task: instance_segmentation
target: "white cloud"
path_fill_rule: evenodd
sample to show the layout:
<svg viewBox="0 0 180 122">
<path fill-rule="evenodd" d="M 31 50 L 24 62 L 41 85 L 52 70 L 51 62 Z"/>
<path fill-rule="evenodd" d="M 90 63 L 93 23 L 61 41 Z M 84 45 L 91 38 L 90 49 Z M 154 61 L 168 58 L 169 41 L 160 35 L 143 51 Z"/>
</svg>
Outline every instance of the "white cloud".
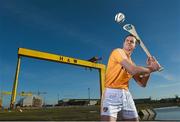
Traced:
<svg viewBox="0 0 180 122">
<path fill-rule="evenodd" d="M 175 87 L 176 85 L 176 87 L 180 85 L 180 82 L 172 82 L 174 83 L 164 84 L 153 87 L 156 88 L 164 88 Z"/>
<path fill-rule="evenodd" d="M 155 73 L 155 75 L 161 77 L 163 80 L 164 78 L 164 83 L 163 83 L 159 85 L 154 87 L 155 88 L 165 88 L 179 86 L 180 85 L 179 78 L 180 80 L 180 76 L 166 72 L 158 72 L 160 73 Z"/>
<path fill-rule="evenodd" d="M 173 74 L 165 72 L 160 72 L 153 74 L 159 76 L 168 81 L 172 81 L 176 80 L 175 76 Z"/>
</svg>

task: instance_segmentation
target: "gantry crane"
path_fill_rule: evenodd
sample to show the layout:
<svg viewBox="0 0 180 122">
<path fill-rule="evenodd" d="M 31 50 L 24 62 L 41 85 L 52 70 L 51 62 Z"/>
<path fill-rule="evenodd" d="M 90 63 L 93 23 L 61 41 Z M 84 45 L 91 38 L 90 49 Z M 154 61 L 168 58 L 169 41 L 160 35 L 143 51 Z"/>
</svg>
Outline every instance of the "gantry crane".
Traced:
<svg viewBox="0 0 180 122">
<path fill-rule="evenodd" d="M 10 107 L 12 110 L 14 107 L 14 106 L 16 99 L 17 94 L 16 94 L 18 86 L 18 80 L 20 69 L 21 61 L 22 57 L 36 58 L 37 59 L 43 60 L 47 60 L 52 62 L 65 63 L 65 64 L 74 65 L 78 66 L 91 68 L 96 69 L 100 72 L 97 73 L 99 73 L 100 89 L 100 94 L 102 94 L 104 90 L 105 75 L 106 67 L 104 64 L 98 63 L 98 59 L 99 60 L 102 58 L 95 57 L 88 60 L 89 61 L 85 60 L 79 59 L 65 56 L 61 55 L 54 54 L 40 51 L 30 49 L 22 48 L 18 48 L 18 56 L 16 69 L 14 81 L 12 90 L 12 94 L 11 98 Z"/>
</svg>

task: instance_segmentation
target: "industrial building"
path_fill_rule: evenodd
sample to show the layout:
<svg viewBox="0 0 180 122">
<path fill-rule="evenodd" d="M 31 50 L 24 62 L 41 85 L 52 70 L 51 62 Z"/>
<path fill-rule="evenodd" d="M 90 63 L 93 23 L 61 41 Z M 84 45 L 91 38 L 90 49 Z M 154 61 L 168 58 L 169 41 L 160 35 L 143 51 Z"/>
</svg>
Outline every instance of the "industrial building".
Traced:
<svg viewBox="0 0 180 122">
<path fill-rule="evenodd" d="M 98 105 L 100 103 L 100 99 L 89 99 L 91 100 L 87 99 L 61 99 L 63 100 L 59 100 L 57 105 L 60 106 L 73 106 L 78 105 L 76 106 L 80 105 L 82 106 L 85 105 Z"/>
<path fill-rule="evenodd" d="M 43 105 L 43 100 L 40 96 L 34 95 L 32 96 L 28 96 L 20 99 L 16 105 L 16 106 L 27 107 L 42 107 Z"/>
</svg>

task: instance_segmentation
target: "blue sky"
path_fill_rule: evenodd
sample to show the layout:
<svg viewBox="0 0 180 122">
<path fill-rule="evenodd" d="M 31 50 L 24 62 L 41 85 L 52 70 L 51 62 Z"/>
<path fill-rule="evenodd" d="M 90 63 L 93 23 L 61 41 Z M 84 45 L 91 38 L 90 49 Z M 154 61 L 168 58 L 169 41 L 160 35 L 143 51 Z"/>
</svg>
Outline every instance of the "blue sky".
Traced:
<svg viewBox="0 0 180 122">
<path fill-rule="evenodd" d="M 20 47 L 28 48 L 42 51 L 86 60 L 94 56 L 104 57 L 103 58 L 102 64 L 107 64 L 109 55 L 112 49 L 122 47 L 122 43 L 124 38 L 128 33 L 124 31 L 119 25 L 114 22 L 114 17 L 116 13 L 123 12 L 126 17 L 125 23 L 131 23 L 135 26 L 142 40 L 150 51 L 166 69 L 162 72 L 153 73 L 146 88 L 140 88 L 132 79 L 130 82 L 130 90 L 135 98 L 151 97 L 154 99 L 158 99 L 168 97 L 174 97 L 174 95 L 180 95 L 180 47 L 179 49 L 180 41 L 180 0 L 121 0 L 117 1 L 105 0 L 50 0 L 32 0 L 28 1 L 20 0 L 0 0 L 0 46 L 0 89 L 6 91 L 11 91 L 15 73 L 17 58 L 17 49 Z M 88 88 L 90 88 L 91 98 L 99 98 L 99 75 L 97 70 L 87 70 L 82 67 L 68 65 L 28 58 L 22 58 L 21 68 L 19 78 L 18 92 L 27 91 L 37 92 L 38 91 L 47 92 L 47 95 L 42 95 L 49 104 L 57 103 L 58 93 L 60 98 L 88 98 Z M 132 56 L 134 62 L 138 65 L 145 66 L 146 56 L 141 48 L 137 47 Z M 10 96 L 4 96 L 4 104 L 9 104 Z"/>
</svg>

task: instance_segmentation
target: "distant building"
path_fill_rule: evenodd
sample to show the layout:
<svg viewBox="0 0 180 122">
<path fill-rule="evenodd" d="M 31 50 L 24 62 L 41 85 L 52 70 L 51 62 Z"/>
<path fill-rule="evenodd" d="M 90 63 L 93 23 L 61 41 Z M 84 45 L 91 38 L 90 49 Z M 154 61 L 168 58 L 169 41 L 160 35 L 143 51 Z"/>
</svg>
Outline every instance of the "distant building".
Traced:
<svg viewBox="0 0 180 122">
<path fill-rule="evenodd" d="M 151 102 L 151 98 L 143 98 L 141 99 L 134 99 L 134 100 L 136 104 L 149 103 Z"/>
<path fill-rule="evenodd" d="M 97 105 L 99 103 L 100 99 L 89 99 L 91 100 L 87 99 L 63 99 L 58 101 L 58 106 L 68 106 L 81 105 L 81 106 L 84 105 Z"/>
<path fill-rule="evenodd" d="M 89 104 L 87 105 L 97 105 L 98 104 L 98 100 L 90 100 Z"/>
<path fill-rule="evenodd" d="M 18 106 L 25 107 L 42 107 L 43 103 L 43 99 L 39 96 L 35 95 L 31 96 L 28 96 L 21 99 L 19 101 L 17 104 Z"/>
</svg>

